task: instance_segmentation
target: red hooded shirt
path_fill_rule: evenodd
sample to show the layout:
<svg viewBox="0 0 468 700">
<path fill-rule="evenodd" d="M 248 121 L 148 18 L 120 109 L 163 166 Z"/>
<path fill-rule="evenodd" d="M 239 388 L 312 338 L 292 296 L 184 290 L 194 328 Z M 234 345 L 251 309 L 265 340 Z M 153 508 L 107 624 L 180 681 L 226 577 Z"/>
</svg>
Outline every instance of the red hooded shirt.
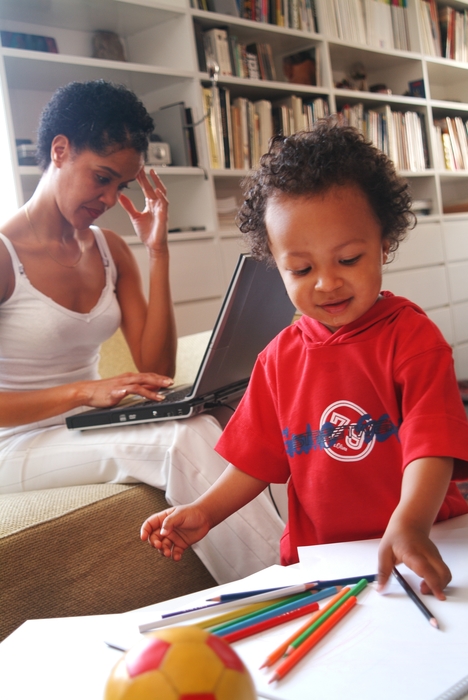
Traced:
<svg viewBox="0 0 468 700">
<path fill-rule="evenodd" d="M 454 478 L 468 479 L 468 423 L 455 378 L 451 349 L 437 328 L 417 305 L 384 291 L 383 297 L 363 316 L 333 333 L 317 321 L 304 317 L 280 333 L 259 356 L 245 395 L 218 442 L 217 451 L 239 469 L 266 482 L 288 483 L 289 519 L 281 543 L 282 564 L 297 562 L 297 546 L 381 537 L 399 500 L 404 469 L 414 459 L 431 456 L 454 457 Z M 444 519 L 468 512 L 468 506 L 452 481 L 437 518 Z"/>
</svg>

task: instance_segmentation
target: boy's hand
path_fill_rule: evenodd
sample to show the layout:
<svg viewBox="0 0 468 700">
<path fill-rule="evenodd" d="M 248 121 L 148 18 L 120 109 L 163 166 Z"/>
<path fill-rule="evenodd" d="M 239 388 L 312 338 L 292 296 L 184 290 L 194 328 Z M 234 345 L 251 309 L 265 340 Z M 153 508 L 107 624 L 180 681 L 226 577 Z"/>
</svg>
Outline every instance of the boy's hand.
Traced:
<svg viewBox="0 0 468 700">
<path fill-rule="evenodd" d="M 378 587 L 381 591 L 391 575 L 393 567 L 402 562 L 422 579 L 420 589 L 423 594 L 431 593 L 440 600 L 445 600 L 446 596 L 443 591 L 450 581 L 452 577 L 449 569 L 442 559 L 438 549 L 425 533 L 415 528 L 401 527 L 396 523 L 390 522 L 379 547 L 378 564 Z"/>
<path fill-rule="evenodd" d="M 176 561 L 180 560 L 185 549 L 203 538 L 210 529 L 210 524 L 202 509 L 195 506 L 191 505 L 171 508 L 151 516 L 144 522 L 141 528 L 140 536 L 143 541 L 147 540 L 154 547 L 160 551 L 163 555 Z"/>
</svg>

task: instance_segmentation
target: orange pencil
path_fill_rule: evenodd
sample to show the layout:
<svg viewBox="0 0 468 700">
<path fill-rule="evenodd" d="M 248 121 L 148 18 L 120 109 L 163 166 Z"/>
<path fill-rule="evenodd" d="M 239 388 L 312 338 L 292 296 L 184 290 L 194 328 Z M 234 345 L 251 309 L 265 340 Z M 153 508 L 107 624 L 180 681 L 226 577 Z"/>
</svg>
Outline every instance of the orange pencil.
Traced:
<svg viewBox="0 0 468 700">
<path fill-rule="evenodd" d="M 260 667 L 261 668 L 272 665 L 281 658 L 294 640 L 305 631 L 321 616 L 328 610 L 342 597 L 350 590 L 350 587 L 345 587 L 329 601 L 326 605 L 321 608 L 313 615 L 293 634 L 287 639 L 269 655 Z"/>
<path fill-rule="evenodd" d="M 278 666 L 269 681 L 269 683 L 282 679 L 308 652 L 314 646 L 351 610 L 357 602 L 357 598 L 354 595 L 345 601 L 341 606 L 296 649 Z"/>
</svg>

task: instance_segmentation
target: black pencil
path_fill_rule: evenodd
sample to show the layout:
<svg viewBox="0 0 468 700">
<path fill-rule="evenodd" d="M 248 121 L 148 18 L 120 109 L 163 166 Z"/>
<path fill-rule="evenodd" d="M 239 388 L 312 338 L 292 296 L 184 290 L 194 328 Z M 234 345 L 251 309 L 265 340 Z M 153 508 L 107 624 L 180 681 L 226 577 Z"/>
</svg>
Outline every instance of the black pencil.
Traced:
<svg viewBox="0 0 468 700">
<path fill-rule="evenodd" d="M 428 620 L 433 627 L 439 629 L 439 625 L 436 619 L 408 583 L 395 566 L 393 569 L 393 573 L 395 577 L 398 581 L 409 597 L 417 606 Z"/>
</svg>

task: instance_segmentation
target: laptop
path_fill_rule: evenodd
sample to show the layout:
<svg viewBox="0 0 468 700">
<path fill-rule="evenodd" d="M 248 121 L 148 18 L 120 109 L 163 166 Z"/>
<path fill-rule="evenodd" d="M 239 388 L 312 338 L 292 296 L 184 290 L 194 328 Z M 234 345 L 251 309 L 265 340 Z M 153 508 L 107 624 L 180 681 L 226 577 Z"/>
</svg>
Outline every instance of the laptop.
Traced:
<svg viewBox="0 0 468 700">
<path fill-rule="evenodd" d="M 274 337 L 292 321 L 295 309 L 287 294 L 278 270 L 253 259 L 250 255 L 242 254 L 238 261 L 193 385 L 174 387 L 160 391 L 166 395 L 162 401 L 153 401 L 134 396 L 111 408 L 91 409 L 66 418 L 67 428 L 80 430 L 186 418 L 240 397 L 246 389 L 257 356 Z"/>
</svg>

